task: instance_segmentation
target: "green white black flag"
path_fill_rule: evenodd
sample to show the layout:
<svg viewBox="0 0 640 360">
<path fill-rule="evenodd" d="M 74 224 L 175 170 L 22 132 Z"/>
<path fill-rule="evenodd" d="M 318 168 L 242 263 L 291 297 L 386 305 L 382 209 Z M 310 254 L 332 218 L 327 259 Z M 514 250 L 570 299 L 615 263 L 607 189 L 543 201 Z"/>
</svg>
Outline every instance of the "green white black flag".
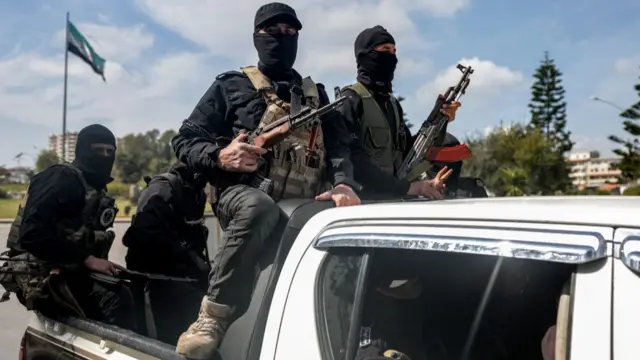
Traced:
<svg viewBox="0 0 640 360">
<path fill-rule="evenodd" d="M 106 81 L 104 74 L 105 60 L 96 53 L 90 44 L 70 21 L 67 28 L 67 50 L 79 57 L 85 62 L 92 67 L 93 71 L 98 74 Z"/>
</svg>

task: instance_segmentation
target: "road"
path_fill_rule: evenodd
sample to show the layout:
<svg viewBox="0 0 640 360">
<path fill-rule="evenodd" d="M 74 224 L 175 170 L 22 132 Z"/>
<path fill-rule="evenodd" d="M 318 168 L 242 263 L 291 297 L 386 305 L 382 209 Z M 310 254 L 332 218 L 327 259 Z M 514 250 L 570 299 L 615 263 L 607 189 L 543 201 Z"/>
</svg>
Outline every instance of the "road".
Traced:
<svg viewBox="0 0 640 360">
<path fill-rule="evenodd" d="M 22 335 L 27 323 L 28 313 L 24 307 L 12 296 L 11 300 L 0 304 L 0 354 L 4 354 L 1 359 L 17 358 L 19 350 L 19 346 Z M 121 239 L 130 223 L 119 223 L 115 224 L 114 229 L 116 236 L 109 258 L 116 263 L 124 265 L 124 258 L 126 253 L 126 249 L 122 244 Z M 220 231 L 215 218 L 211 217 L 206 220 L 209 231 L 209 247 L 211 251 L 216 246 L 220 238 Z M 5 243 L 11 225 L 2 223 L 0 226 L 0 251 L 4 251 Z M 5 291 L 0 285 L 0 293 Z"/>
</svg>

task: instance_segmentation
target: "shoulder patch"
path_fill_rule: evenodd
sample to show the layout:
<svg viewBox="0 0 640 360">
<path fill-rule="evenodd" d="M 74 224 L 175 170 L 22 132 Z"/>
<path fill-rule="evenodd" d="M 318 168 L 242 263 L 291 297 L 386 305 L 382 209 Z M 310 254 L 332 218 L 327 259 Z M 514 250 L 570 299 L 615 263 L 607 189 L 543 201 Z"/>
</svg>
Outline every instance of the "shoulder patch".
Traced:
<svg viewBox="0 0 640 360">
<path fill-rule="evenodd" d="M 231 70 L 233 71 L 229 71 L 219 74 L 216 78 L 216 80 L 224 80 L 233 77 L 238 77 L 236 76 L 243 77 L 247 77 L 242 72 Z"/>
<path fill-rule="evenodd" d="M 479 187 L 484 187 L 484 184 L 482 180 L 478 179 L 476 179 L 476 185 Z"/>
</svg>

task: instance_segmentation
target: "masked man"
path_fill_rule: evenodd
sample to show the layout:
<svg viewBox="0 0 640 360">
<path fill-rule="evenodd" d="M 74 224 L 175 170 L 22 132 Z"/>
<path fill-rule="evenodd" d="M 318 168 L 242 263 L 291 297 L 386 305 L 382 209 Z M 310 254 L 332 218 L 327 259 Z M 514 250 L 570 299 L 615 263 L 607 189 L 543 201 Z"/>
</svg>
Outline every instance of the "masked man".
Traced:
<svg viewBox="0 0 640 360">
<path fill-rule="evenodd" d="M 303 79 L 293 68 L 297 53 L 298 33 L 302 26 L 294 10 L 286 4 L 270 3 L 259 8 L 255 16 L 253 41 L 260 60 L 257 67 L 251 66 L 219 75 L 181 128 L 173 143 L 178 158 L 215 185 L 216 203 L 212 206 L 225 233 L 222 246 L 214 257 L 208 293 L 203 300 L 197 321 L 180 337 L 177 347 L 178 353 L 194 359 L 207 359 L 213 356 L 223 337 L 235 308 L 234 299 L 249 299 L 252 290 L 250 277 L 255 277 L 254 269 L 266 241 L 279 241 L 279 236 L 273 232 L 284 215 L 275 202 L 284 198 L 315 198 L 319 200 L 333 200 L 337 206 L 359 205 L 359 199 L 355 192 L 359 187 L 352 179 L 352 166 L 350 160 L 349 135 L 338 113 L 332 112 L 321 118 L 322 124 L 317 139 L 317 167 L 306 162 L 306 153 L 310 132 L 306 129 L 295 132 L 271 151 L 248 144 L 242 131 L 253 131 L 289 114 L 297 101 L 302 101 L 304 105 L 317 108 L 330 102 L 322 84 L 316 84 L 308 77 Z M 252 186 L 248 175 L 257 172 L 275 182 L 273 190 L 268 194 Z M 321 192 L 322 176 L 326 170 L 333 189 L 316 196 Z M 215 141 L 219 137 L 235 138 L 226 146 Z"/>
<path fill-rule="evenodd" d="M 434 162 L 431 167 L 426 173 L 426 177 L 431 179 L 436 178 L 437 174 L 445 168 L 451 170 L 451 175 L 446 179 L 443 193 L 446 198 L 478 198 L 489 197 L 481 179 L 474 177 L 465 177 L 461 176 L 463 161 L 462 160 L 448 163 L 440 162 Z M 460 142 L 452 135 L 447 132 L 442 145 L 443 148 L 459 146 Z"/>
<path fill-rule="evenodd" d="M 407 195 L 418 195 L 438 199 L 442 198 L 442 183 L 444 179 L 437 177 L 431 180 L 423 180 L 411 182 L 403 179 L 397 179 L 394 175 L 412 145 L 413 139 L 402 117 L 403 111 L 398 101 L 392 94 L 392 82 L 397 62 L 395 40 L 384 28 L 378 25 L 364 30 L 356 37 L 354 49 L 358 69 L 357 82 L 342 89 L 342 95 L 348 98 L 340 107 L 340 111 L 349 130 L 352 134 L 352 158 L 354 165 L 355 180 L 362 184 L 362 197 L 382 196 L 401 197 Z M 442 110 L 452 121 L 460 104 L 455 102 L 450 105 L 445 105 Z"/>
<path fill-rule="evenodd" d="M 199 283 L 193 283 L 170 281 L 149 281 L 148 286 L 149 305 L 153 314 L 158 341 L 175 345 L 181 332 L 192 322 L 207 288 L 207 276 L 210 270 L 206 249 L 208 230 L 204 224 L 204 212 L 206 201 L 204 190 L 206 182 L 202 176 L 195 174 L 185 164 L 175 163 L 167 173 L 158 175 L 149 180 L 147 188 L 142 191 L 139 201 L 136 214 L 123 238 L 123 244 L 129 248 L 126 257 L 127 268 L 140 272 L 160 274 L 168 276 L 201 280 Z M 176 307 L 176 296 L 180 297 L 180 306 Z"/>
<path fill-rule="evenodd" d="M 18 297 L 28 308 L 52 314 L 64 314 L 85 317 L 131 329 L 135 327 L 132 314 L 133 305 L 130 291 L 118 284 L 97 281 L 91 274 L 96 273 L 114 276 L 122 270 L 120 266 L 108 261 L 107 257 L 115 235 L 111 229 L 117 211 L 114 200 L 106 196 L 106 185 L 113 180 L 110 176 L 115 157 L 116 143 L 114 135 L 104 126 L 95 124 L 85 127 L 78 134 L 73 164 L 61 164 L 52 166 L 34 176 L 28 189 L 24 204 L 20 209 L 8 237 L 9 257 L 25 261 L 10 262 L 15 271 L 31 271 L 34 275 L 14 275 Z"/>
</svg>

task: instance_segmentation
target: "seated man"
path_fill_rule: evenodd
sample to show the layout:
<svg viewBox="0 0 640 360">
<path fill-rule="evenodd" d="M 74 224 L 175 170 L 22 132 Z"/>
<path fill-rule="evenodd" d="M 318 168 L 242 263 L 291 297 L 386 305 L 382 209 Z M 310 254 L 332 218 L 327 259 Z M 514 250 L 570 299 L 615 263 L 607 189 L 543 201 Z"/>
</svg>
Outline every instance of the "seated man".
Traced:
<svg viewBox="0 0 640 360">
<path fill-rule="evenodd" d="M 448 198 L 480 198 L 488 196 L 482 180 L 472 177 L 461 177 L 463 161 L 457 161 L 450 163 L 436 162 L 432 163 L 432 167 L 425 174 L 427 178 L 433 179 L 443 169 L 447 169 L 451 170 L 451 175 L 445 180 L 444 196 Z M 460 145 L 458 139 L 448 132 L 445 136 L 442 147 L 454 147 Z"/>
<path fill-rule="evenodd" d="M 297 130 L 277 145 L 268 150 L 248 143 L 248 132 L 264 128 L 275 121 L 296 112 L 298 106 L 317 108 L 328 105 L 329 99 L 322 85 L 314 83 L 310 77 L 303 78 L 293 68 L 297 52 L 299 30 L 303 27 L 293 8 L 281 3 L 269 3 L 259 8 L 255 16 L 253 40 L 260 61 L 257 66 L 241 67 L 242 72 L 230 71 L 219 75 L 180 129 L 172 142 L 177 158 L 199 173 L 215 186 L 215 202 L 213 208 L 225 233 L 222 245 L 216 253 L 209 279 L 209 288 L 202 302 L 197 320 L 180 336 L 176 349 L 177 353 L 193 359 L 209 359 L 213 357 L 223 338 L 229 325 L 238 314 L 239 303 L 250 299 L 256 277 L 255 269 L 260 256 L 270 241 L 279 241 L 278 226 L 286 218 L 276 202 L 286 198 L 307 198 L 319 200 L 333 200 L 337 206 L 358 205 L 360 200 L 355 192 L 359 186 L 353 180 L 348 143 L 349 135 L 336 111 L 321 115 L 321 125 Z M 329 170 L 332 189 L 322 193 L 323 178 L 325 167 Z M 273 187 L 257 185 L 266 183 L 263 178 L 271 179 Z M 317 140 L 312 148 L 310 141 L 313 137 Z"/>
<path fill-rule="evenodd" d="M 3 282 L 14 282 L 18 297 L 29 310 L 37 310 L 45 313 L 81 316 L 131 329 L 135 328 L 132 313 L 133 305 L 130 292 L 118 284 L 110 284 L 96 281 L 91 276 L 92 271 L 113 276 L 118 274 L 123 268 L 107 259 L 115 234 L 108 229 L 112 226 L 117 211 L 114 200 L 106 196 L 106 185 L 113 180 L 110 176 L 115 157 L 116 140 L 113 134 L 104 126 L 96 124 L 85 127 L 78 133 L 74 163 L 52 166 L 34 176 L 28 189 L 24 204 L 19 210 L 8 238 L 9 256 L 20 261 L 10 262 L 10 267 L 17 271 L 28 269 L 34 271 L 33 276 L 18 272 L 9 279 L 5 278 Z M 36 261 L 37 265 L 26 261 Z"/>
<path fill-rule="evenodd" d="M 170 344 L 175 345 L 181 332 L 188 327 L 199 307 L 207 288 L 207 275 L 210 270 L 206 249 L 207 244 L 208 230 L 204 224 L 204 210 L 206 203 L 204 188 L 206 182 L 203 177 L 193 173 L 187 166 L 181 163 L 173 164 L 168 172 L 154 177 L 148 183 L 148 187 L 143 190 L 139 200 L 136 214 L 123 238 L 123 244 L 128 247 L 126 258 L 127 268 L 135 271 L 196 279 L 201 282 L 195 283 L 168 281 L 149 281 L 148 286 L 149 304 L 153 313 L 158 340 Z M 176 308 L 176 299 L 179 299 L 180 306 Z"/>
<path fill-rule="evenodd" d="M 362 184 L 362 198 L 372 199 L 381 198 L 398 198 L 406 196 L 422 196 L 433 199 L 439 199 L 443 197 L 438 179 L 411 181 L 396 178 L 396 173 L 413 144 L 413 138 L 403 118 L 403 112 L 399 102 L 392 94 L 392 82 L 397 62 L 395 40 L 387 30 L 380 25 L 363 30 L 355 39 L 354 48 L 357 66 L 357 82 L 342 89 L 341 94 L 347 99 L 339 109 L 347 128 L 352 135 L 351 148 L 355 180 Z M 453 121 L 456 109 L 461 105 L 457 101 L 449 105 L 445 105 L 441 111 Z"/>
<path fill-rule="evenodd" d="M 368 287 L 367 294 L 365 298 L 361 324 L 359 346 L 356 356 L 356 360 L 431 360 L 426 357 L 427 350 L 424 346 L 423 332 L 425 304 L 425 293 L 420 279 L 415 277 L 405 280 L 390 280 L 395 276 L 389 275 L 390 269 L 396 277 L 404 277 L 397 268 L 391 269 L 381 264 L 374 267 L 372 271 L 373 286 Z"/>
</svg>

